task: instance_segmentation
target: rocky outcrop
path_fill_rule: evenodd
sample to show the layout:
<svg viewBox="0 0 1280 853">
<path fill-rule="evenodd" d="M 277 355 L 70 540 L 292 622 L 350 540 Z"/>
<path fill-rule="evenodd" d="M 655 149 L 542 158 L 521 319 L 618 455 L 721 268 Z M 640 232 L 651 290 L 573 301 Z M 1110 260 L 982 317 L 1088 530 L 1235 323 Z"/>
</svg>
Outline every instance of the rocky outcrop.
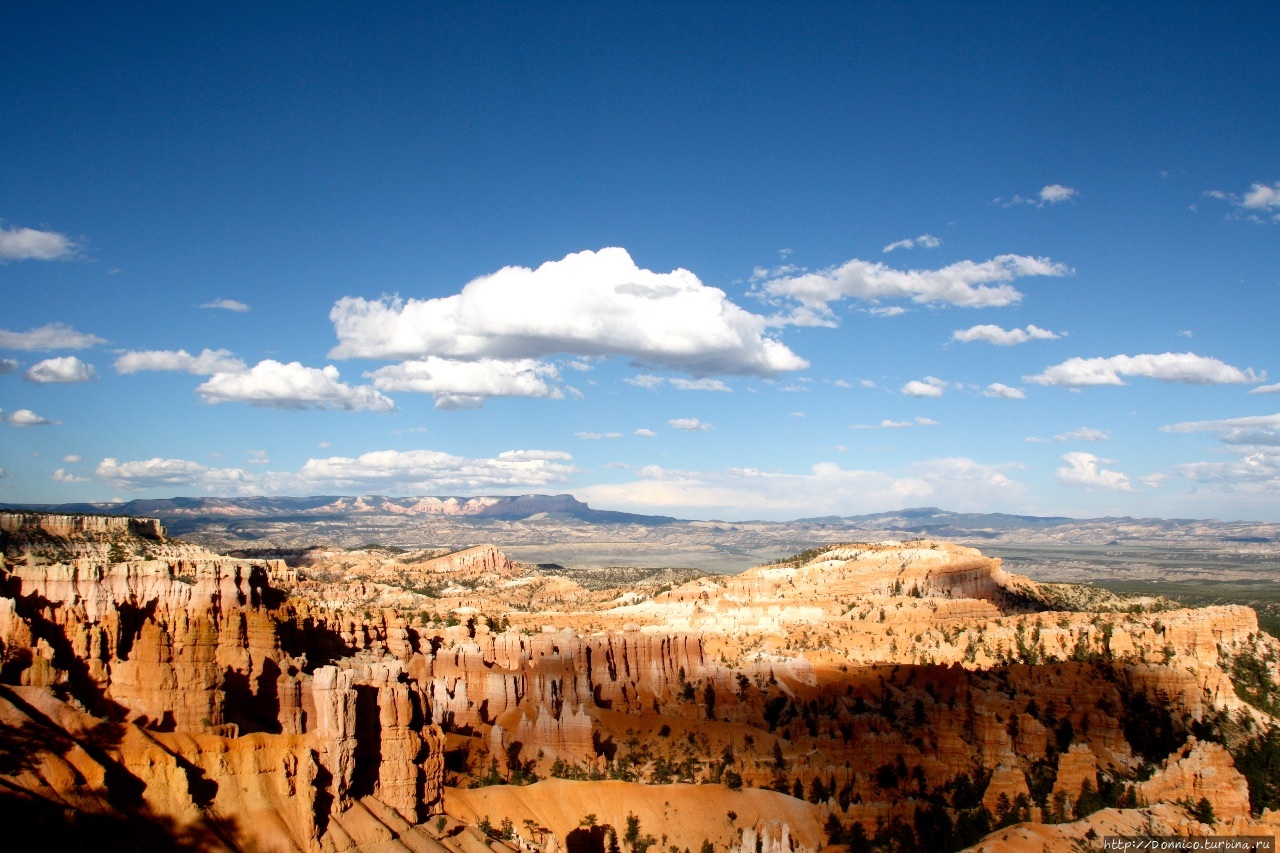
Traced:
<svg viewBox="0 0 1280 853">
<path fill-rule="evenodd" d="M 165 532 L 158 519 L 114 516 L 82 515 L 67 515 L 36 513 L 16 513 L 0 512 L 0 532 L 16 538 L 54 537 L 67 539 L 96 535 L 116 535 L 159 540 L 164 538 Z"/>
<path fill-rule="evenodd" d="M 519 570 L 502 552 L 492 545 L 482 545 L 455 552 L 417 564 L 417 571 L 426 574 L 443 574 L 461 578 L 476 578 L 490 576 L 505 578 L 516 574 Z"/>
<path fill-rule="evenodd" d="M 1183 800 L 1195 803 L 1202 798 L 1209 800 L 1217 820 L 1227 822 L 1243 820 L 1250 816 L 1250 807 L 1248 786 L 1244 777 L 1236 770 L 1232 758 L 1220 744 L 1198 741 L 1191 737 L 1184 746 L 1169 757 L 1151 778 L 1136 786 L 1141 803 L 1175 802 Z"/>
<path fill-rule="evenodd" d="M 1183 746 L 1193 726 L 1212 726 L 1223 711 L 1266 723 L 1264 712 L 1246 709 L 1227 672 L 1234 657 L 1248 653 L 1269 673 L 1280 653 L 1247 608 L 1092 613 L 1044 611 L 1053 596 L 974 550 L 930 541 L 839 546 L 733 577 L 624 589 L 578 585 L 563 599 L 528 594 L 547 579 L 488 545 L 439 556 L 375 548 L 310 555 L 301 578 L 278 561 L 223 558 L 182 548 L 162 538 L 149 545 L 153 559 L 68 558 L 8 556 L 0 596 L 3 679 L 53 700 L 53 690 L 124 732 L 114 765 L 140 783 L 147 809 L 189 822 L 198 814 L 245 813 L 299 849 L 353 849 L 408 833 L 446 805 L 445 784 L 525 783 L 554 774 L 600 785 L 637 782 L 705 789 L 708 807 L 743 816 L 748 794 L 805 807 L 791 817 L 731 821 L 715 829 L 722 848 L 817 849 L 814 819 L 890 832 L 935 807 L 980 824 L 979 803 L 999 819 L 1071 817 L 1083 793 L 1118 779 L 1133 782 L 1171 749 L 1179 751 L 1136 792 L 1157 805 L 1221 787 L 1223 820 L 1248 814 L 1224 752 Z M 111 774 L 50 762 L 14 784 L 43 792 L 47 779 Z M 478 805 L 508 794 L 455 794 Z M 572 831 L 579 819 L 547 808 Z M 475 812 L 497 821 L 515 812 Z"/>
<path fill-rule="evenodd" d="M 264 828 L 262 838 L 281 840 L 243 845 L 248 849 L 320 850 L 327 830 L 362 798 L 375 798 L 410 825 L 439 810 L 443 775 L 443 734 L 430 721 L 426 687 L 413 682 L 403 663 L 385 651 L 356 655 L 322 625 L 295 620 L 271 577 L 289 577 L 277 562 L 223 558 L 200 551 L 166 559 L 117 561 L 81 557 L 65 562 L 38 562 L 22 551 L 8 557 L 0 582 L 0 624 L 5 680 L 28 691 L 22 703 L 50 705 L 79 730 L 117 731 L 116 744 L 79 770 L 52 756 L 40 759 L 43 770 L 9 780 L 31 796 L 45 796 L 49 779 L 122 781 L 107 795 L 92 787 L 71 806 L 101 813 L 100 800 L 116 803 L 123 789 L 141 795 L 137 808 L 184 825 L 218 815 Z M 52 698 L 51 687 L 93 715 L 89 717 Z M 40 531 L 74 532 L 75 526 L 56 519 Z M 129 526 L 107 518 L 111 535 Z M 13 710 L 19 725 L 32 716 Z"/>
</svg>

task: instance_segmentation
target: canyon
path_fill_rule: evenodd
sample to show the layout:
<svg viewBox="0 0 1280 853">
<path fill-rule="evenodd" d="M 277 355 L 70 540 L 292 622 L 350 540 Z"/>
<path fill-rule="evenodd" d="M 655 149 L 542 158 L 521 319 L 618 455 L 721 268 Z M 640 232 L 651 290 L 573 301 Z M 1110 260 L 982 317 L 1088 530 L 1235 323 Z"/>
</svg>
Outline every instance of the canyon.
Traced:
<svg viewBox="0 0 1280 853">
<path fill-rule="evenodd" d="M 533 564 L 490 544 L 453 549 L 276 542 L 231 556 L 169 533 L 157 518 L 0 511 L 0 813 L 36 837 L 106 849 L 603 853 L 607 850 L 725 853 L 814 853 L 835 843 L 850 850 L 1071 849 L 1109 834 L 1276 835 L 1280 782 L 1260 770 L 1279 743 L 1280 647 L 1246 606 L 1182 608 L 1156 596 L 1122 597 L 1094 588 L 1030 580 L 976 549 L 932 538 L 830 541 L 729 576 L 691 569 Z M 496 504 L 416 500 L 400 509 L 432 517 L 496 513 Z"/>
</svg>

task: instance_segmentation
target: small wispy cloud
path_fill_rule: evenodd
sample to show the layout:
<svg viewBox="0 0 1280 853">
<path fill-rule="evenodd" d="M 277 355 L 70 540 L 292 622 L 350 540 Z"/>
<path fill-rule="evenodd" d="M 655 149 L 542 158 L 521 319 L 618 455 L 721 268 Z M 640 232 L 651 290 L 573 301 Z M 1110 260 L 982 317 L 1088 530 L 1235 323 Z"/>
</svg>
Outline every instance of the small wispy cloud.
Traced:
<svg viewBox="0 0 1280 853">
<path fill-rule="evenodd" d="M 1064 185 L 1055 183 L 1044 186 L 1033 197 L 1025 197 L 1021 195 L 1015 195 L 1010 199 L 998 198 L 994 201 L 1005 207 L 1011 207 L 1019 205 L 1027 205 L 1039 208 L 1049 205 L 1054 205 L 1069 201 L 1074 201 L 1079 195 L 1078 190 Z"/>
<path fill-rule="evenodd" d="M 940 421 L 925 417 L 918 417 L 912 420 L 896 421 L 889 419 L 882 420 L 879 424 L 863 424 L 851 425 L 849 429 L 860 430 L 887 429 L 901 429 L 922 426 L 935 426 L 940 425 Z"/>
<path fill-rule="evenodd" d="M 933 235 L 926 233 L 914 238 L 907 238 L 890 243 L 883 248 L 883 252 L 886 253 L 900 249 L 925 248 L 938 248 L 941 244 L 941 240 Z"/>
<path fill-rule="evenodd" d="M 243 313 L 251 310 L 250 306 L 245 303 L 233 299 L 220 298 L 197 306 L 202 309 L 214 309 L 225 310 L 238 313 Z"/>
<path fill-rule="evenodd" d="M 108 342 L 104 339 L 93 334 L 78 332 L 67 324 L 55 322 L 24 332 L 0 330 L 0 349 L 30 351 L 45 351 L 63 349 L 85 349 Z"/>
<path fill-rule="evenodd" d="M 733 390 L 722 380 L 711 378 L 693 379 L 673 378 L 669 380 L 671 386 L 679 390 L 692 391 L 707 391 L 730 392 Z"/>
<path fill-rule="evenodd" d="M 167 351 L 158 350 L 146 351 L 126 351 L 119 356 L 113 366 L 117 373 L 130 374 L 146 371 L 184 372 L 196 375 L 213 375 L 219 373 L 244 373 L 247 369 L 247 365 L 226 349 L 211 350 L 206 348 L 197 355 L 192 355 L 185 350 Z"/>
<path fill-rule="evenodd" d="M 954 331 L 951 340 L 963 343 L 982 342 L 1000 346 L 1014 346 L 1034 340 L 1057 340 L 1063 335 L 1030 324 L 1024 329 L 1015 328 L 1007 330 L 995 324 L 974 325 L 967 329 Z"/>
<path fill-rule="evenodd" d="M 20 428 L 53 425 L 57 424 L 60 422 L 47 419 L 37 414 L 31 410 L 23 408 L 15 411 L 6 418 L 6 422 L 12 426 Z"/>
<path fill-rule="evenodd" d="M 1080 427 L 1074 430 L 1054 436 L 1054 441 L 1063 442 L 1072 441 L 1095 442 L 1109 441 L 1110 437 L 1109 433 L 1103 430 L 1086 427 Z"/>
<path fill-rule="evenodd" d="M 1206 191 L 1203 196 L 1230 203 L 1235 209 L 1235 215 L 1246 220 L 1258 223 L 1280 223 L 1280 180 L 1270 184 L 1254 182 L 1248 191 L 1239 194 L 1215 190 Z"/>
<path fill-rule="evenodd" d="M 640 374 L 633 377 L 626 377 L 623 381 L 627 384 L 642 388 L 650 391 L 656 390 L 664 384 L 665 380 L 663 377 L 647 374 Z"/>
<path fill-rule="evenodd" d="M 906 383 L 901 389 L 902 394 L 914 397 L 929 397 L 934 398 L 943 396 L 944 390 L 951 384 L 934 376 L 927 376 L 922 380 L 913 380 Z"/>
<path fill-rule="evenodd" d="M 714 428 L 711 424 L 703 422 L 696 418 L 677 418 L 666 421 L 669 427 L 689 432 L 707 431 Z"/>
<path fill-rule="evenodd" d="M 1002 383 L 990 383 L 982 392 L 983 396 L 990 398 L 1003 399 L 1025 399 L 1025 394 L 1021 389 L 1009 386 Z"/>
<path fill-rule="evenodd" d="M 1078 387 L 1102 385 L 1125 385 L 1124 377 L 1145 377 L 1167 382 L 1182 382 L 1192 384 L 1226 384 L 1255 382 L 1265 380 L 1265 373 L 1255 373 L 1251 368 L 1243 370 L 1214 358 L 1201 356 L 1194 353 L 1164 353 L 1160 354 L 1120 355 L 1111 357 L 1085 358 L 1076 357 L 1045 369 L 1039 374 L 1024 377 L 1025 381 L 1043 385 Z"/>
</svg>

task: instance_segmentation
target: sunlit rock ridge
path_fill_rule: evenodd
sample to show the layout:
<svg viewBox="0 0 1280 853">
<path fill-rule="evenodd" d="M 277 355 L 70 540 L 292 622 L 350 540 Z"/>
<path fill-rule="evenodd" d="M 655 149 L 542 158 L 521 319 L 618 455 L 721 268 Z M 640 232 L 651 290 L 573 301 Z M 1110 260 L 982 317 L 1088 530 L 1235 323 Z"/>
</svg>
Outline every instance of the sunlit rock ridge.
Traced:
<svg viewBox="0 0 1280 853">
<path fill-rule="evenodd" d="M 1123 599 L 1094 589 L 1033 582 L 973 548 L 927 539 L 825 544 L 730 577 L 670 569 L 579 569 L 521 563 L 490 544 L 453 551 L 328 547 L 235 559 L 171 537 L 156 519 L 0 512 L 0 810 L 55 841 L 111 846 L 122 838 L 150 849 L 543 851 L 668 848 L 746 853 L 808 853 L 835 841 L 855 849 L 916 849 L 924 838 L 940 849 L 1061 849 L 1106 834 L 1276 834 L 1275 784 L 1259 767 L 1269 755 L 1280 649 L 1247 607 L 1180 609 L 1159 598 Z"/>
</svg>

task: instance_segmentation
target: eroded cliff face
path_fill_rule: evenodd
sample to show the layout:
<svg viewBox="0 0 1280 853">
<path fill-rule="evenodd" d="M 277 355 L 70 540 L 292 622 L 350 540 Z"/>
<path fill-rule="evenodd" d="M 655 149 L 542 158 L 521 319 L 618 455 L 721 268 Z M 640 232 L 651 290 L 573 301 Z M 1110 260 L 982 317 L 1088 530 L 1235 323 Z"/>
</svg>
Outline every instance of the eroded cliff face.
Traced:
<svg viewBox="0 0 1280 853">
<path fill-rule="evenodd" d="M 17 783 L 34 792 L 70 784 L 77 806 L 121 810 L 113 790 L 141 785 L 134 808 L 191 827 L 247 819 L 285 849 L 350 849 L 410 833 L 448 805 L 449 786 L 524 784 L 548 777 L 668 785 L 694 783 L 716 813 L 734 812 L 740 787 L 806 806 L 779 826 L 743 814 L 704 838 L 726 836 L 725 849 L 744 845 L 748 830 L 770 849 L 813 847 L 824 825 L 873 836 L 939 813 L 971 834 L 999 823 L 1087 820 L 1102 796 L 1130 811 L 1205 798 L 1223 819 L 1250 826 L 1248 789 L 1221 747 L 1189 739 L 1231 718 L 1266 726 L 1271 717 L 1245 701 L 1231 678 L 1233 661 L 1247 655 L 1274 685 L 1279 651 L 1247 608 L 1089 612 L 1059 609 L 1066 592 L 1042 588 L 974 550 L 931 541 L 840 546 L 729 578 L 706 577 L 667 588 L 593 589 L 516 564 L 488 545 L 443 555 L 312 551 L 294 561 L 230 559 L 169 541 L 146 525 L 77 533 L 74 522 L 10 522 L 0 607 L 3 677 L 13 697 L 9 718 L 32 721 L 35 706 L 65 738 L 109 725 L 118 742 L 97 751 L 67 747 Z M 544 820 L 573 828 L 576 817 L 516 796 L 508 814 L 449 809 L 466 820 Z M 697 848 L 694 830 L 655 805 L 649 829 Z M 527 851 L 566 843 L 534 826 L 515 831 Z M 40 556 L 55 531 L 65 545 Z M 148 549 L 152 559 L 109 559 Z M 470 804 L 508 800 L 457 795 Z"/>
<path fill-rule="evenodd" d="M 28 692 L 11 696 L 10 709 L 59 701 L 52 728 L 84 730 L 111 725 L 120 736 L 95 759 L 103 769 L 88 776 L 61 774 L 89 803 L 119 801 L 122 790 L 140 785 L 147 812 L 170 819 L 182 832 L 214 817 L 242 827 L 227 843 L 247 849 L 321 850 L 327 830 L 361 798 L 375 797 L 412 825 L 440 808 L 444 736 L 430 721 L 426 686 L 412 682 L 402 662 L 387 654 L 326 656 L 345 647 L 321 627 L 290 621 L 282 607 L 286 595 L 271 582 L 288 582 L 295 575 L 280 562 L 230 559 L 165 541 L 159 526 L 109 518 L 104 526 L 46 517 L 40 524 L 0 516 L 7 536 L 6 565 L 0 584 L 0 657 L 5 681 Z M 163 559 L 113 561 L 81 556 L 62 563 L 34 557 L 29 547 L 62 536 L 64 551 L 92 552 L 75 538 L 105 531 L 116 551 L 153 538 L 156 551 L 170 548 L 182 555 Z M 29 721 L 41 715 L 11 710 Z"/>
</svg>

